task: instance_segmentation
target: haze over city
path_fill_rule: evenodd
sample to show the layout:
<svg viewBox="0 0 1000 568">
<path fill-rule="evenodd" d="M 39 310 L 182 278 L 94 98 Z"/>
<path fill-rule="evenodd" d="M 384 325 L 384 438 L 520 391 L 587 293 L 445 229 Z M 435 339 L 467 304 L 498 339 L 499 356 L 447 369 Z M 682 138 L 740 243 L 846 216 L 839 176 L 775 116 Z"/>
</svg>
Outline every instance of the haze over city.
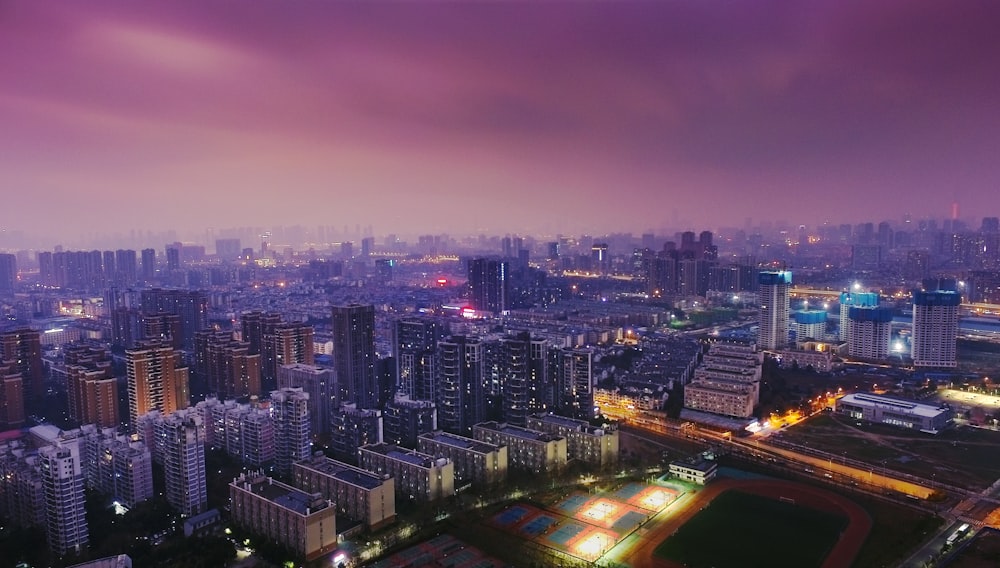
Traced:
<svg viewBox="0 0 1000 568">
<path fill-rule="evenodd" d="M 0 169 L 3 173 L 0 229 L 22 233 L 38 246 L 81 243 L 81 236 L 140 230 L 193 232 L 215 227 L 293 225 L 373 226 L 376 234 L 516 232 L 544 234 L 727 227 L 774 220 L 806 225 L 900 218 L 947 217 L 957 202 L 961 218 L 998 210 L 996 161 L 1000 141 L 1000 42 L 994 32 L 1000 9 L 996 2 L 825 2 L 355 3 L 99 2 L 71 3 L 14 1 L 0 7 Z"/>
</svg>

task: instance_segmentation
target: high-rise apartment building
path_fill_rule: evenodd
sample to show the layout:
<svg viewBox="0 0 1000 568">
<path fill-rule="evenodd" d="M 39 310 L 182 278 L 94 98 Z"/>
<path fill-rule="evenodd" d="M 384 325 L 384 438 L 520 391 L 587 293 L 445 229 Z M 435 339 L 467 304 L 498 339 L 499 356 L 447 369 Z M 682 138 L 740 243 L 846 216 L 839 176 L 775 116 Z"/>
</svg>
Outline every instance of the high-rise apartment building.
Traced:
<svg viewBox="0 0 1000 568">
<path fill-rule="evenodd" d="M 405 318 L 393 322 L 393 345 L 396 368 L 397 390 L 413 399 L 426 400 L 435 400 L 435 381 L 434 358 L 437 342 L 442 334 L 442 326 L 433 320 L 420 318 Z"/>
<path fill-rule="evenodd" d="M 205 380 L 209 391 L 216 394 L 221 398 L 236 398 L 258 396 L 262 393 L 261 382 L 260 355 L 250 353 L 250 343 L 233 340 L 232 335 L 227 332 L 202 331 L 195 334 L 195 368 Z"/>
<path fill-rule="evenodd" d="M 42 447 L 39 451 L 39 462 L 45 501 L 45 521 L 48 544 L 51 551 L 58 556 L 63 556 L 71 553 L 78 554 L 86 550 L 89 543 L 89 534 L 85 510 L 84 478 L 79 443 L 76 439 Z"/>
<path fill-rule="evenodd" d="M 14 364 L 0 361 L 0 428 L 11 429 L 19 427 L 25 422 L 24 393 L 23 378 Z"/>
<path fill-rule="evenodd" d="M 200 415 L 192 409 L 184 409 L 155 420 L 153 427 L 156 446 L 163 465 L 166 483 L 166 498 L 173 508 L 185 516 L 191 516 L 204 512 L 207 507 L 207 497 L 204 424 Z"/>
<path fill-rule="evenodd" d="M 148 248 L 141 251 L 141 273 L 142 279 L 146 282 L 151 282 L 154 280 L 156 271 L 156 256 L 155 249 Z"/>
<path fill-rule="evenodd" d="M 387 403 L 383 412 L 383 436 L 386 443 L 409 448 L 416 448 L 419 435 L 437 430 L 437 412 L 434 402 L 426 400 L 414 400 L 402 394 L 398 394 L 391 402 Z"/>
<path fill-rule="evenodd" d="M 525 332 L 516 336 L 501 339 L 501 385 L 503 400 L 503 415 L 505 422 L 519 426 L 524 426 L 528 415 L 549 410 L 553 407 L 553 400 L 555 393 L 555 385 L 551 378 L 548 354 L 548 341 L 544 339 L 532 339 L 529 333 Z"/>
<path fill-rule="evenodd" d="M 438 420 L 439 427 L 444 431 L 465 436 L 471 435 L 473 425 L 485 419 L 485 367 L 486 357 L 484 344 L 480 340 L 463 336 L 454 336 L 438 343 L 436 357 L 436 372 Z"/>
<path fill-rule="evenodd" d="M 275 449 L 275 470 L 281 475 L 291 475 L 293 463 L 307 459 L 311 456 L 311 431 L 309 409 L 309 395 L 300 388 L 286 388 L 271 392 L 271 406 L 274 425 Z"/>
<path fill-rule="evenodd" d="M 475 258 L 467 261 L 468 282 L 470 302 L 474 310 L 499 314 L 509 309 L 510 305 L 510 275 L 507 261 L 493 258 Z"/>
<path fill-rule="evenodd" d="M 313 434 L 324 435 L 331 433 L 331 420 L 332 412 L 337 408 L 336 385 L 332 369 L 304 363 L 285 364 L 278 368 L 277 385 L 279 389 L 292 388 L 300 388 L 309 395 L 309 404 L 312 428 Z"/>
<path fill-rule="evenodd" d="M 0 362 L 6 362 L 12 364 L 22 377 L 25 399 L 37 401 L 41 400 L 45 393 L 44 376 L 44 369 L 41 351 L 41 335 L 39 331 L 27 328 L 20 328 L 0 333 Z"/>
<path fill-rule="evenodd" d="M 282 323 L 273 327 L 270 332 L 264 336 L 265 347 L 264 354 L 265 377 L 268 382 L 276 381 L 278 369 L 284 365 L 300 363 L 310 365 L 314 363 L 314 327 L 300 323 Z"/>
<path fill-rule="evenodd" d="M 849 312 L 852 307 L 877 307 L 879 304 L 879 294 L 872 292 L 842 292 L 840 296 L 839 339 L 843 342 L 848 341 L 850 336 L 850 323 Z"/>
<path fill-rule="evenodd" d="M 333 414 L 331 426 L 331 445 L 334 459 L 350 463 L 356 463 L 358 448 L 365 445 L 383 442 L 383 420 L 382 411 L 373 409 L 362 409 L 353 404 L 342 404 L 339 409 Z"/>
<path fill-rule="evenodd" d="M 375 369 L 376 356 L 374 341 L 374 306 L 352 304 L 344 306 L 333 306 L 332 313 L 333 357 L 336 378 L 338 382 L 338 400 L 342 403 L 354 403 L 360 408 L 377 408 L 379 404 L 379 390 Z"/>
<path fill-rule="evenodd" d="M 207 320 L 208 306 L 207 296 L 200 290 L 186 290 L 153 288 L 141 291 L 141 303 L 142 311 L 146 314 L 155 314 L 163 312 L 180 315 L 182 344 L 185 349 L 193 349 L 195 332 L 208 328 Z"/>
<path fill-rule="evenodd" d="M 153 410 L 168 414 L 180 409 L 186 408 L 190 405 L 189 368 L 182 366 L 180 352 L 161 342 L 150 342 L 141 344 L 135 348 L 126 350 L 125 354 L 130 414 L 130 421 L 134 429 L 138 417 Z"/>
<path fill-rule="evenodd" d="M 780 271 L 776 272 L 760 272 L 759 277 L 759 316 L 758 343 L 762 349 L 775 350 L 784 348 L 788 342 L 789 310 L 789 293 L 792 281 L 792 275 L 790 271 Z"/>
<path fill-rule="evenodd" d="M 952 368 L 957 366 L 957 339 L 959 312 L 961 297 L 957 291 L 944 289 L 930 290 L 922 289 L 913 291 L 912 340 L 912 359 L 915 367 L 939 367 Z"/>
<path fill-rule="evenodd" d="M 885 359 L 889 356 L 893 311 L 890 307 L 881 307 L 877 306 L 852 306 L 848 313 L 848 354 L 852 357 L 871 359 Z"/>
<path fill-rule="evenodd" d="M 593 352 L 589 349 L 577 348 L 555 350 L 554 355 L 556 363 L 555 371 L 556 375 L 558 395 L 555 405 L 563 409 L 563 413 L 581 419 L 587 420 L 595 416 L 595 409 L 593 401 L 594 382 L 593 377 Z"/>
<path fill-rule="evenodd" d="M 10 254 L 0 254 L 0 295 L 13 293 L 18 279 L 17 262 L 16 255 Z"/>
</svg>

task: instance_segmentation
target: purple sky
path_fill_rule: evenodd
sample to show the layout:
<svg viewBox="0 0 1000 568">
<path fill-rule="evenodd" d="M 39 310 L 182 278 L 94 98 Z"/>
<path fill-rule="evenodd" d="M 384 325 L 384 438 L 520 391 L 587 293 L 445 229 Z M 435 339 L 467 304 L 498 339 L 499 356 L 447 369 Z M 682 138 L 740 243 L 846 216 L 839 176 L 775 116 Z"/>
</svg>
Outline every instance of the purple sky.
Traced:
<svg viewBox="0 0 1000 568">
<path fill-rule="evenodd" d="M 1000 213 L 1000 2 L 891 1 L 403 3 L 278 1 L 62 2 L 0 0 L 0 227 L 67 239 L 82 233 L 242 226 L 371 224 L 377 233 L 468 232 L 591 233 L 742 226 L 746 218 L 808 224 L 946 215 L 957 197 L 964 218 Z"/>
</svg>

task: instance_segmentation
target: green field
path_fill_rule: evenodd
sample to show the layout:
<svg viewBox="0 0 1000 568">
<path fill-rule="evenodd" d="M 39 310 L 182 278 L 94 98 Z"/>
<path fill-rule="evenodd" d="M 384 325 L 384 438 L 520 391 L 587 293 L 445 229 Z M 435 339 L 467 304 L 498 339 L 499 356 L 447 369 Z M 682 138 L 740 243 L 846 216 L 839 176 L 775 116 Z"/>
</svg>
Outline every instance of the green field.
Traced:
<svg viewBox="0 0 1000 568">
<path fill-rule="evenodd" d="M 995 451 L 1000 444 L 1000 432 L 965 427 L 948 429 L 936 435 L 913 431 L 880 424 L 864 423 L 859 427 L 856 421 L 844 416 L 832 414 L 821 414 L 781 432 L 780 439 L 827 452 L 835 456 L 842 455 L 871 464 L 876 471 L 884 466 L 889 471 L 897 471 L 971 488 L 982 489 L 989 486 L 1000 477 L 1000 452 Z"/>
<path fill-rule="evenodd" d="M 841 531 L 846 527 L 847 518 L 752 494 L 731 490 L 720 494 L 705 508 L 659 545 L 654 553 L 658 556 L 694 568 L 720 568 L 758 566 L 800 568 L 819 567 L 838 539 Z"/>
</svg>

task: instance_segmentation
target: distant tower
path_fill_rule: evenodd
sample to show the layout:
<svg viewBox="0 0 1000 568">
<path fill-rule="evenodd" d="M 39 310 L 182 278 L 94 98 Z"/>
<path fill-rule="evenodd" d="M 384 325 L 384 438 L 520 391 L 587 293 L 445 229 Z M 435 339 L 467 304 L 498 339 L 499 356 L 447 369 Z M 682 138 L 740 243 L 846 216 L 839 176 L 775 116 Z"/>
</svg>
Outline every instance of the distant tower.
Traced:
<svg viewBox="0 0 1000 568">
<path fill-rule="evenodd" d="M 509 276 L 508 263 L 504 260 L 484 258 L 469 259 L 467 264 L 470 302 L 474 310 L 499 314 L 509 309 Z"/>
<path fill-rule="evenodd" d="M 17 281 L 17 267 L 16 256 L 12 254 L 0 254 L 0 294 L 8 294 L 14 292 Z"/>
<path fill-rule="evenodd" d="M 913 291 L 912 342 L 912 356 L 915 367 L 957 367 L 957 334 L 961 297 L 957 291 L 944 289 L 930 290 L 922 289 Z"/>
<path fill-rule="evenodd" d="M 141 265 L 142 279 L 147 282 L 149 282 L 153 280 L 155 276 L 156 260 L 155 250 L 151 248 L 141 250 Z"/>
<path fill-rule="evenodd" d="M 311 458 L 311 431 L 309 413 L 309 395 L 300 388 L 286 388 L 271 392 L 272 413 L 274 422 L 275 452 L 275 470 L 281 475 L 291 475 L 293 463 Z"/>
<path fill-rule="evenodd" d="M 792 279 L 791 271 L 779 271 L 777 272 L 760 272 L 759 277 L 759 318 L 758 345 L 763 349 L 774 350 L 783 348 L 787 345 L 788 339 L 789 309 L 789 295 Z"/>
<path fill-rule="evenodd" d="M 340 403 L 355 403 L 360 409 L 377 408 L 379 401 L 379 389 L 375 369 L 376 357 L 374 339 L 374 306 L 368 305 L 351 304 L 344 306 L 332 306 L 333 357 L 335 372 L 338 383 L 338 399 Z"/>
</svg>

